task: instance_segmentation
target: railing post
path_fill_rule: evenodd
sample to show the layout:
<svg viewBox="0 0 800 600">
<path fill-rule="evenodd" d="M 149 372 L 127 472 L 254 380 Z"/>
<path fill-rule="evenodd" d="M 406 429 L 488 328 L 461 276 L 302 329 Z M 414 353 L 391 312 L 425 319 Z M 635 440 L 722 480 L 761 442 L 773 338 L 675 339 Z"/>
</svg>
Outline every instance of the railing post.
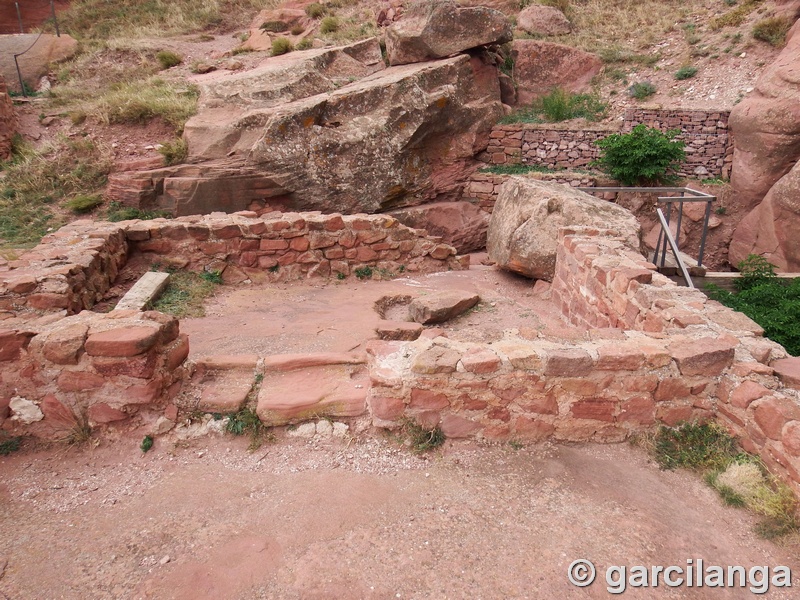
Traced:
<svg viewBox="0 0 800 600">
<path fill-rule="evenodd" d="M 24 33 L 23 23 L 22 21 L 20 9 L 19 4 L 18 2 L 15 2 L 16 11 L 17 13 L 20 30 L 20 33 Z"/>
<path fill-rule="evenodd" d="M 706 241 L 708 230 L 712 200 L 708 200 L 706 203 L 706 209 L 704 219 L 703 228 L 700 245 L 697 264 L 699 268 L 702 264 L 704 254 L 704 249 Z"/>
<path fill-rule="evenodd" d="M 50 0 L 50 4 L 51 12 L 57 37 L 60 37 L 60 33 L 54 5 L 54 0 Z"/>
</svg>

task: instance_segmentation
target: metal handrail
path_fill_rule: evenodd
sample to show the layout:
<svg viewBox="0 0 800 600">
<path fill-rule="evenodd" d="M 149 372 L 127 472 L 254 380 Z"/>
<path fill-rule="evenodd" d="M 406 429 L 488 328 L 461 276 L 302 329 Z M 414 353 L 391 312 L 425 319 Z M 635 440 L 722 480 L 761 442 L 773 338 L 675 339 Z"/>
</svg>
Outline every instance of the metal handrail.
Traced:
<svg viewBox="0 0 800 600">
<path fill-rule="evenodd" d="M 655 209 L 662 228 L 662 231 L 674 255 L 676 261 L 681 271 L 683 277 L 690 289 L 695 287 L 687 268 L 679 252 L 676 241 L 673 237 L 669 228 L 669 222 L 660 208 Z"/>
<path fill-rule="evenodd" d="M 683 204 L 687 202 L 706 202 L 706 207 L 700 244 L 697 261 L 697 266 L 702 267 L 711 211 L 711 203 L 718 199 L 714 196 L 700 191 L 685 187 L 579 187 L 578 190 L 588 193 L 609 192 L 619 193 L 623 192 L 642 193 L 673 194 L 680 193 L 680 196 L 658 196 L 657 201 L 666 204 L 667 212 L 665 217 L 667 229 L 662 228 L 657 241 L 653 258 L 653 263 L 658 265 L 659 256 L 660 254 L 660 268 L 665 266 L 668 239 L 663 235 L 669 228 L 673 204 L 678 203 L 676 230 L 676 235 L 673 241 L 676 249 L 679 247 L 683 208 Z"/>
</svg>

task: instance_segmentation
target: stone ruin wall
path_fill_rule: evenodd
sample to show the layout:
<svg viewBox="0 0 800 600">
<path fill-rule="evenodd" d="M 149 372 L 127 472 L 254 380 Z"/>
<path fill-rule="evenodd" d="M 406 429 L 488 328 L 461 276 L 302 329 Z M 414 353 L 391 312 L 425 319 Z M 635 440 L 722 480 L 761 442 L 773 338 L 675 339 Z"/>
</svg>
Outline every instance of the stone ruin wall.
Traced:
<svg viewBox="0 0 800 600">
<path fill-rule="evenodd" d="M 681 133 L 676 137 L 685 141 L 687 157 L 678 174 L 682 177 L 693 177 L 729 179 L 733 154 L 733 144 L 728 129 L 728 111 L 703 111 L 647 109 L 627 109 L 620 128 L 598 125 L 585 126 L 580 129 L 551 124 L 524 124 L 496 125 L 491 132 L 488 148 L 478 158 L 491 165 L 520 164 L 538 165 L 552 169 L 583 170 L 599 156 L 599 149 L 594 142 L 614 133 L 627 133 L 640 123 L 662 130 L 680 129 Z"/>
<path fill-rule="evenodd" d="M 273 282 L 352 274 L 358 268 L 370 267 L 388 274 L 460 269 L 466 266 L 453 248 L 419 230 L 409 229 L 391 217 L 310 213 L 273 214 L 256 217 L 254 213 L 218 214 L 178 219 L 113 223 L 77 221 L 44 238 L 39 246 L 0 267 L 0 417 L 0 425 L 44 437 L 58 437 L 84 419 L 93 425 L 125 420 L 134 414 L 165 411 L 164 418 L 176 419 L 177 407 L 170 405 L 186 375 L 182 366 L 189 353 L 189 339 L 180 333 L 178 320 L 155 311 L 114 311 L 103 314 L 88 310 L 105 295 L 128 260 L 136 255 L 150 261 L 195 270 L 207 268 L 221 271 L 234 284 L 250 278 Z M 10 403 L 30 417 L 30 423 L 9 421 Z"/>
<path fill-rule="evenodd" d="M 800 405 L 793 381 L 775 376 L 775 366 L 788 356 L 780 345 L 763 338 L 761 329 L 747 318 L 661 276 L 641 256 L 601 230 L 569 228 L 562 231 L 551 298 L 569 321 L 591 329 L 573 342 L 555 343 L 522 328 L 493 343 L 462 343 L 442 337 L 406 342 L 372 342 L 368 350 L 371 386 L 366 402 L 374 426 L 391 427 L 407 416 L 429 425 L 440 424 L 447 436 L 501 440 L 619 441 L 656 425 L 715 418 L 727 426 L 774 471 L 800 488 Z M 307 214 L 256 216 L 244 214 L 113 224 L 75 223 L 47 237 L 41 245 L 7 265 L 2 273 L 4 326 L 0 334 L 0 426 L 49 438 L 70 430 L 82 417 L 94 425 L 126 420 L 137 414 L 151 423 L 177 419 L 177 407 L 171 403 L 185 377 L 189 343 L 175 319 L 156 312 L 113 311 L 105 314 L 81 310 L 92 294 L 76 292 L 78 282 L 93 282 L 95 298 L 113 279 L 107 271 L 124 265 L 123 257 L 139 254 L 195 269 L 224 264 L 247 275 L 253 260 L 274 282 L 338 272 L 325 251 L 344 252 L 350 270 L 357 265 L 406 264 L 409 270 L 461 268 L 453 249 L 402 226 L 389 217 Z M 9 420 L 11 403 L 35 418 L 27 425 Z M 67 302 L 35 303 L 56 297 L 55 282 Z M 266 265 L 284 258 L 287 263 L 274 272 Z M 331 271 L 318 267 L 327 260 Z"/>
<path fill-rule="evenodd" d="M 685 421 L 718 419 L 740 439 L 744 448 L 761 456 L 770 469 L 800 490 L 800 395 L 789 386 L 798 384 L 775 376 L 774 366 L 788 356 L 781 346 L 762 337 L 763 330 L 749 319 L 711 300 L 699 291 L 680 287 L 655 271 L 642 257 L 602 231 L 579 228 L 563 230 L 551 292 L 553 301 L 571 323 L 589 327 L 588 333 L 571 343 L 557 343 L 537 337 L 537 332 L 519 330 L 494 343 L 461 343 L 441 337 L 410 342 L 375 342 L 369 348 L 372 385 L 367 399 L 375 426 L 391 427 L 410 417 L 430 426 L 439 424 L 447 436 L 500 440 L 620 441 L 660 424 L 672 426 Z"/>
</svg>

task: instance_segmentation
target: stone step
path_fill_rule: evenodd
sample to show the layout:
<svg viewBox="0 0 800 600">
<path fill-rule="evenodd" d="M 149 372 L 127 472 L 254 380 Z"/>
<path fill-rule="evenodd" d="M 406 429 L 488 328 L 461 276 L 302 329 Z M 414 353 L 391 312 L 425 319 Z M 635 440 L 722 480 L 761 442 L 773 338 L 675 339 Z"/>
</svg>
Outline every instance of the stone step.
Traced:
<svg viewBox="0 0 800 600">
<path fill-rule="evenodd" d="M 168 284 L 169 273 L 159 272 L 146 272 L 123 297 L 116 305 L 114 310 L 144 310 L 148 304 L 158 298 Z"/>
<path fill-rule="evenodd" d="M 267 371 L 262 382 L 258 398 L 257 413 L 261 421 L 267 425 L 282 425 L 316 418 L 327 417 L 335 418 L 360 416 L 366 412 L 366 399 L 370 384 L 368 371 L 363 364 L 357 363 L 344 364 L 339 363 L 295 368 L 291 370 L 275 370 Z"/>
<path fill-rule="evenodd" d="M 300 369 L 333 365 L 357 365 L 366 364 L 366 353 L 342 353 L 330 352 L 328 353 L 284 354 L 268 356 L 264 360 L 264 368 L 265 372 L 277 371 L 290 371 Z"/>
<path fill-rule="evenodd" d="M 238 370 L 208 371 L 196 384 L 200 389 L 200 397 L 197 408 L 204 412 L 228 414 L 237 412 L 244 406 L 248 396 L 256 380 L 255 375 L 252 371 L 237 369 Z"/>
</svg>

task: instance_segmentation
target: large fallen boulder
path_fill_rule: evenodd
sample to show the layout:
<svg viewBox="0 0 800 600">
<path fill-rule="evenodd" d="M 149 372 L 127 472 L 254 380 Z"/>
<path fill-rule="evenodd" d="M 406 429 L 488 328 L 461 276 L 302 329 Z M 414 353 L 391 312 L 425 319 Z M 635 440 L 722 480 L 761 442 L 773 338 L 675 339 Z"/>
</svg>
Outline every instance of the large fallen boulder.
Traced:
<svg viewBox="0 0 800 600">
<path fill-rule="evenodd" d="M 443 2 L 431 3 L 420 3 L 405 13 L 402 19 L 389 26 L 386 31 L 386 48 L 390 65 L 399 65 L 426 61 L 450 56 L 474 48 L 491 44 L 501 44 L 512 40 L 512 33 L 510 21 L 503 13 L 485 6 L 461 7 L 454 2 L 447 0 Z"/>
<path fill-rule="evenodd" d="M 729 119 L 729 126 L 734 142 L 734 150 L 731 181 L 737 201 L 748 209 L 755 207 L 766 195 L 770 188 L 800 160 L 800 66 L 800 20 L 790 31 L 787 45 L 772 64 L 765 68 L 757 82 L 753 92 L 732 109 Z"/>
<path fill-rule="evenodd" d="M 391 211 L 390 215 L 398 219 L 404 225 L 417 229 L 426 229 L 429 234 L 442 237 L 443 241 L 455 247 L 460 254 L 482 250 L 486 245 L 486 235 L 490 215 L 470 202 L 460 201 L 458 202 L 438 202 Z"/>
<path fill-rule="evenodd" d="M 250 208 L 253 202 L 284 210 L 319 210 L 327 212 L 372 213 L 434 201 L 458 199 L 463 183 L 476 166 L 475 154 L 486 148 L 492 126 L 503 113 L 496 67 L 477 57 L 462 55 L 438 61 L 393 67 L 373 72 L 381 53 L 376 39 L 341 48 L 292 53 L 292 58 L 275 57 L 256 70 L 210 79 L 201 86 L 200 111 L 184 127 L 191 165 L 113 176 L 108 197 L 128 203 L 146 203 L 185 215 L 223 210 L 229 212 Z"/>
<path fill-rule="evenodd" d="M 729 249 L 729 263 L 736 265 L 750 254 L 757 254 L 763 256 L 783 272 L 800 272 L 800 239 L 796 236 L 800 228 L 800 161 L 791 171 L 782 177 L 770 190 L 764 200 L 743 219 L 734 232 Z"/>
<path fill-rule="evenodd" d="M 559 229 L 566 226 L 581 225 L 606 229 L 621 237 L 627 245 L 636 250 L 640 249 L 641 230 L 637 219 L 631 212 L 613 203 L 599 199 L 563 184 L 540 181 L 523 177 L 510 177 L 501 187 L 490 221 L 487 242 L 488 255 L 500 268 L 532 278 L 551 281 L 554 274 Z"/>
<path fill-rule="evenodd" d="M 603 64 L 599 57 L 576 48 L 554 43 L 535 40 L 520 39 L 512 41 L 513 77 L 517 87 L 517 104 L 526 104 L 558 87 L 573 92 L 585 91 L 590 85 L 592 79 L 601 72 Z"/>
</svg>

